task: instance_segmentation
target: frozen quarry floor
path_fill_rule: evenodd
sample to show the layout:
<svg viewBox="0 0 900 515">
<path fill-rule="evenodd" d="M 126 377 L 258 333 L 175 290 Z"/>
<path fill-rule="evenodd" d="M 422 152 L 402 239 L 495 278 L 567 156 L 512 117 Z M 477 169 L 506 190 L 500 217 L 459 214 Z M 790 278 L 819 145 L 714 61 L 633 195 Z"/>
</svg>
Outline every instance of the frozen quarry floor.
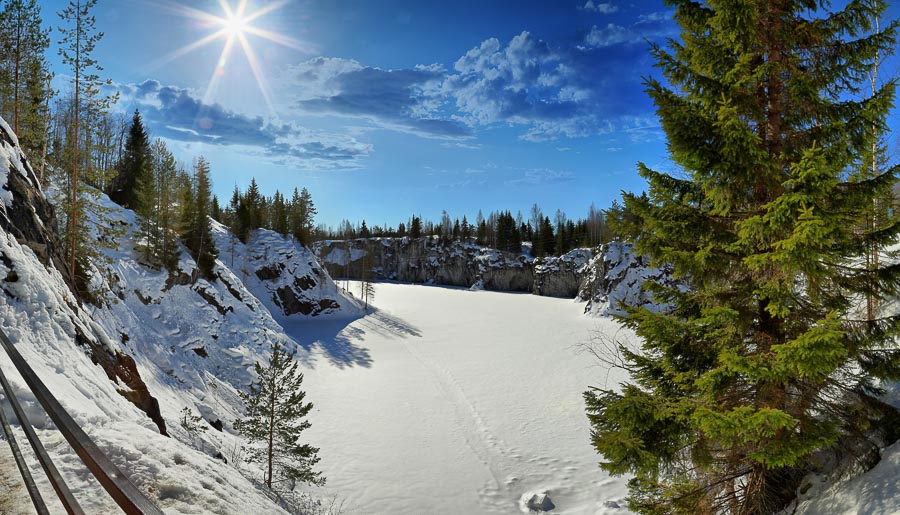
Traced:
<svg viewBox="0 0 900 515">
<path fill-rule="evenodd" d="M 627 491 L 625 478 L 609 478 L 598 466 L 599 457 L 592 448 L 581 393 L 590 385 L 617 384 L 622 372 L 610 371 L 578 346 L 599 333 L 622 338 L 631 335 L 612 321 L 583 316 L 583 307 L 570 300 L 516 294 L 378 282 L 374 304 L 378 310 L 361 319 L 305 322 L 285 328 L 301 342 L 311 342 L 312 355 L 304 370 L 307 399 L 316 405 L 310 416 L 312 428 L 305 433 L 312 444 L 320 447 L 321 467 L 329 481 L 319 494 L 343 500 L 345 513 L 463 514 L 528 512 L 521 499 L 534 493 L 549 492 L 557 514 L 626 513 L 623 500 Z M 350 283 L 350 291 L 358 294 L 358 283 Z"/>
</svg>

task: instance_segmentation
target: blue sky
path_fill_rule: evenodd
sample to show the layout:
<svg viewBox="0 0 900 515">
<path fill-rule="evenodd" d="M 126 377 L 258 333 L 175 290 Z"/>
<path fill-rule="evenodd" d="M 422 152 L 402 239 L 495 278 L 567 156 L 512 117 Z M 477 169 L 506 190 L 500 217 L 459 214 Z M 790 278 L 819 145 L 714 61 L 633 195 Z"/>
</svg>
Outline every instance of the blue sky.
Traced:
<svg viewBox="0 0 900 515">
<path fill-rule="evenodd" d="M 509 209 L 526 213 L 535 201 L 549 214 L 560 208 L 573 217 L 583 216 L 592 202 L 606 208 L 621 191 L 644 189 L 634 167 L 637 161 L 668 170 L 664 139 L 640 80 L 655 73 L 645 39 L 659 41 L 678 32 L 662 1 L 569 0 L 495 0 L 439 2 L 398 0 L 248 0 L 245 14 L 265 13 L 248 24 L 281 40 L 284 45 L 248 31 L 246 36 L 256 64 L 257 74 L 239 43 L 213 78 L 227 37 L 223 35 L 192 51 L 178 52 L 222 27 L 188 14 L 182 6 L 224 17 L 221 1 L 99 0 L 95 10 L 98 29 L 106 33 L 94 55 L 122 95 L 116 109 L 128 112 L 139 107 L 154 137 L 163 137 L 183 162 L 201 154 L 210 161 L 215 192 L 226 201 L 236 183 L 243 189 L 254 176 L 265 194 L 306 186 L 318 206 L 320 222 L 336 225 L 342 219 L 394 225 L 415 213 L 437 221 L 442 211 L 472 219 L 478 210 Z M 43 0 L 44 19 L 56 27 L 63 0 Z M 239 0 L 221 0 L 235 10 Z M 57 85 L 64 87 L 63 68 Z"/>
</svg>

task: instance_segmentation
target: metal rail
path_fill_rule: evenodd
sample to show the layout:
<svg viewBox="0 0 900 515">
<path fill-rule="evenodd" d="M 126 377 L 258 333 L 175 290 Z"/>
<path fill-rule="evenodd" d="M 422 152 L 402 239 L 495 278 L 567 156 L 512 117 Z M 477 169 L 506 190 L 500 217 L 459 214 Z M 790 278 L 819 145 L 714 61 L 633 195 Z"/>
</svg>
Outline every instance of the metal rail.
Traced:
<svg viewBox="0 0 900 515">
<path fill-rule="evenodd" d="M 18 400 L 15 396 L 11 386 L 0 369 L 0 383 L 13 410 L 39 462 L 67 512 L 71 515 L 85 515 L 83 511 L 71 492 L 37 436 Z"/>
<path fill-rule="evenodd" d="M 113 499 L 126 514 L 134 514 L 163 515 L 162 511 L 138 490 L 125 474 L 119 470 L 70 416 L 42 382 L 10 341 L 4 332 L 0 329 L 0 342 L 27 385 L 43 408 L 76 453 Z M 23 427 L 28 424 L 22 422 Z"/>
<path fill-rule="evenodd" d="M 25 485 L 36 511 L 40 515 L 49 515 L 47 508 L 39 492 L 29 471 L 4 411 L 0 406 L 0 424 L 7 438 L 17 466 L 23 478 Z M 11 398 L 7 392 L 7 399 Z"/>
</svg>

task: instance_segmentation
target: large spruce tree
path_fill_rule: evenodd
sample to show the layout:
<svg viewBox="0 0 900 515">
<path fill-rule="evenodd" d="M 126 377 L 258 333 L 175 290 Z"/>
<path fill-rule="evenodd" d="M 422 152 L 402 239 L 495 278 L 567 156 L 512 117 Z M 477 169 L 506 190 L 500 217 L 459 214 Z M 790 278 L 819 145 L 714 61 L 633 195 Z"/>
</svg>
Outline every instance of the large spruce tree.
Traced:
<svg viewBox="0 0 900 515">
<path fill-rule="evenodd" d="M 632 474 L 630 508 L 647 513 L 773 513 L 787 505 L 816 452 L 840 447 L 850 454 L 877 451 L 879 419 L 894 410 L 876 401 L 879 379 L 900 379 L 900 354 L 893 343 L 900 327 L 898 316 L 867 317 L 866 298 L 894 295 L 898 289 L 898 266 L 867 262 L 866 253 L 896 241 L 897 223 L 865 224 L 875 198 L 892 188 L 894 168 L 875 175 L 859 173 L 894 101 L 895 81 L 886 81 L 866 97 L 862 85 L 875 59 L 893 50 L 896 23 L 876 31 L 874 22 L 884 13 L 883 1 L 855 0 L 834 11 L 826 0 L 671 1 L 682 39 L 652 50 L 666 81 L 646 81 L 666 135 L 671 159 L 682 170 L 676 174 L 659 173 L 639 164 L 640 174 L 649 182 L 649 196 L 625 195 L 626 209 L 638 217 L 636 248 L 657 263 L 669 263 L 690 288 L 686 292 L 654 286 L 659 299 L 669 304 L 666 313 L 632 308 L 622 320 L 642 339 L 642 349 L 618 346 L 623 365 L 632 379 L 617 390 L 592 389 L 585 394 L 595 448 L 606 458 L 601 467 L 614 474 Z"/>
</svg>

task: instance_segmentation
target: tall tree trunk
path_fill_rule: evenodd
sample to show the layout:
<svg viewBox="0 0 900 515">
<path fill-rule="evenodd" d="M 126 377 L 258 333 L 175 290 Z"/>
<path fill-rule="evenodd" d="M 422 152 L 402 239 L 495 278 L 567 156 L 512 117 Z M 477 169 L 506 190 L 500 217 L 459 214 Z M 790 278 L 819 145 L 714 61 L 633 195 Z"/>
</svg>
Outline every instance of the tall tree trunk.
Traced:
<svg viewBox="0 0 900 515">
<path fill-rule="evenodd" d="M 273 376 L 270 387 L 270 408 L 269 415 L 268 448 L 267 456 L 268 466 L 268 473 L 266 479 L 266 484 L 268 488 L 272 489 L 273 465 L 273 454 L 275 415 L 276 386 L 273 373 Z"/>
<path fill-rule="evenodd" d="M 878 146 L 877 127 L 873 126 L 872 158 L 871 169 L 873 179 L 878 176 Z M 878 301 L 874 293 L 870 292 L 867 296 L 867 318 L 870 322 L 875 319 Z M 877 95 L 877 80 L 880 56 L 877 51 L 874 58 L 872 74 L 870 76 L 871 87 L 873 96 Z M 879 253 L 876 245 L 872 245 L 871 251 L 867 257 L 867 265 L 873 271 L 878 269 Z M 872 231 L 876 230 L 878 225 L 878 218 L 879 200 L 876 196 L 873 200 Z M 877 17 L 873 20 L 876 34 L 880 32 L 880 25 Z"/>
<path fill-rule="evenodd" d="M 16 13 L 16 47 L 14 57 L 14 132 L 19 136 L 19 79 L 22 39 L 22 33 L 21 6 Z"/>
<path fill-rule="evenodd" d="M 70 260 L 69 264 L 71 277 L 75 278 L 75 273 L 77 233 L 78 169 L 79 97 L 80 65 L 81 67 L 80 55 L 81 15 L 80 0 L 77 1 L 76 25 L 76 48 L 74 112 L 73 141 L 73 163 L 72 186 L 70 204 Z"/>
<path fill-rule="evenodd" d="M 46 120 L 42 137 L 42 147 L 40 167 L 40 181 L 43 186 L 44 180 L 44 176 L 47 157 L 51 119 L 50 111 L 51 83 L 51 75 L 48 73 L 46 81 L 47 83 L 44 115 Z"/>
</svg>

